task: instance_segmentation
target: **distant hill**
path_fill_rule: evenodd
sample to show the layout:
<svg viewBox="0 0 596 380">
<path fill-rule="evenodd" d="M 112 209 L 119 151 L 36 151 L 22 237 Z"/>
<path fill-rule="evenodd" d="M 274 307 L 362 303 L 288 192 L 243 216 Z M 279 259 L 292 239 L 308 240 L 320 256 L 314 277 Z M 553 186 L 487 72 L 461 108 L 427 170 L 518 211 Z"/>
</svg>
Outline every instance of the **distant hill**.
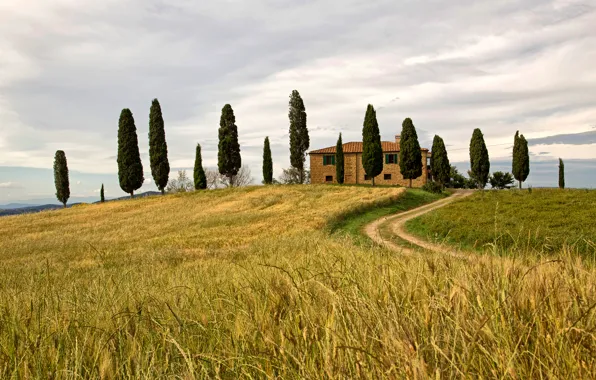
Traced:
<svg viewBox="0 0 596 380">
<path fill-rule="evenodd" d="M 52 204 L 34 205 L 18 203 L 13 203 L 5 205 L 0 205 L 0 217 L 5 216 L 33 213 L 50 210 L 60 209 L 64 206 L 57 204 Z M 161 195 L 161 192 L 151 191 L 146 192 L 135 195 L 135 198 L 140 198 L 157 195 Z M 129 195 L 117 198 L 105 200 L 107 202 L 131 199 L 130 198 Z M 77 203 L 67 204 L 67 207 L 71 207 L 75 205 L 82 204 L 88 204 L 85 202 L 75 202 Z M 92 203 L 94 204 L 101 203 L 97 201 Z"/>
</svg>

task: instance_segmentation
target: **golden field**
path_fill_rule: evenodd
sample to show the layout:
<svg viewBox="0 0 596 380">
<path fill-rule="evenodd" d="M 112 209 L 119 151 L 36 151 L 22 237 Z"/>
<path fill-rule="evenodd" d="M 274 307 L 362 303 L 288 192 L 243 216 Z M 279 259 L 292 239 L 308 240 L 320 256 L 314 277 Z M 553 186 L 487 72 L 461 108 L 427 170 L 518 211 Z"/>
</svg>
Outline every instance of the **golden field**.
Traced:
<svg viewBox="0 0 596 380">
<path fill-rule="evenodd" d="M 548 262 L 530 253 L 510 259 L 487 254 L 468 261 L 438 254 L 402 255 L 365 242 L 341 231 L 329 234 L 328 223 L 374 203 L 399 202 L 404 189 L 308 185 L 260 187 L 209 191 L 74 207 L 70 209 L 0 218 L 0 378 L 289 378 L 588 378 L 596 375 L 596 271 L 593 265 L 564 249 Z"/>
</svg>

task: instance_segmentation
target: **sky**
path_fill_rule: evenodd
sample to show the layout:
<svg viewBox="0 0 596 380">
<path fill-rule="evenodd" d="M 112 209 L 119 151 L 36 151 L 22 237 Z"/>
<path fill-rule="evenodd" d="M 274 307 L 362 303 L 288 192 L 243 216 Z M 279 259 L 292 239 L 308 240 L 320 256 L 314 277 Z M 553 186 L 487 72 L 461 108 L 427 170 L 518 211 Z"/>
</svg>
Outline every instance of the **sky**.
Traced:
<svg viewBox="0 0 596 380">
<path fill-rule="evenodd" d="M 360 141 L 366 104 L 374 104 L 383 140 L 393 140 L 406 116 L 413 119 L 422 146 L 429 148 L 435 133 L 444 138 L 451 161 L 464 173 L 469 169 L 468 145 L 474 128 L 482 129 L 491 159 L 491 170 L 511 170 L 511 149 L 517 129 L 529 140 L 531 167 L 529 186 L 556 186 L 558 157 L 565 159 L 568 186 L 596 188 L 596 0 L 584 1 L 501 1 L 481 2 L 469 0 L 434 1 L 370 0 L 316 1 L 256 0 L 211 2 L 184 0 L 1 0 L 0 5 L 0 203 L 54 197 L 52 169 L 55 150 L 65 150 L 71 175 L 71 197 L 95 197 L 104 182 L 107 198 L 126 195 L 118 186 L 116 157 L 118 119 L 122 108 L 130 108 L 135 118 L 146 182 L 140 191 L 156 190 L 150 174 L 148 155 L 148 116 L 152 99 L 159 98 L 164 116 L 172 178 L 178 169 L 192 170 L 196 143 L 202 144 L 204 167 L 217 167 L 217 132 L 222 107 L 229 102 L 235 111 L 243 163 L 249 167 L 256 183 L 260 183 L 263 139 L 270 136 L 275 177 L 289 164 L 288 103 L 291 90 L 298 90 L 305 102 L 312 150 L 334 145 L 341 131 L 344 141 Z"/>
</svg>

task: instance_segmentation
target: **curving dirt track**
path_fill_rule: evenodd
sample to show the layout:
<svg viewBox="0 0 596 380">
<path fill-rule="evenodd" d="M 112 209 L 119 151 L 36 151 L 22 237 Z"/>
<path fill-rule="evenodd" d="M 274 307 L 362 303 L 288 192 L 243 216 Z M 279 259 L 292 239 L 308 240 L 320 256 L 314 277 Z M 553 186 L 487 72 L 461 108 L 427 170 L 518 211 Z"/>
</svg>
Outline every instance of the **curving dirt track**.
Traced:
<svg viewBox="0 0 596 380">
<path fill-rule="evenodd" d="M 455 256 L 462 256 L 458 252 L 447 246 L 439 244 L 431 243 L 408 233 L 405 228 L 405 224 L 407 221 L 434 210 L 438 208 L 443 207 L 457 200 L 469 196 L 475 192 L 472 190 L 457 190 L 451 196 L 429 204 L 401 213 L 381 218 L 365 226 L 364 231 L 372 240 L 389 248 L 395 250 L 408 254 L 414 253 L 416 249 L 401 246 L 383 238 L 379 231 L 379 227 L 386 222 L 390 223 L 391 231 L 398 237 L 420 248 L 444 254 Z"/>
</svg>

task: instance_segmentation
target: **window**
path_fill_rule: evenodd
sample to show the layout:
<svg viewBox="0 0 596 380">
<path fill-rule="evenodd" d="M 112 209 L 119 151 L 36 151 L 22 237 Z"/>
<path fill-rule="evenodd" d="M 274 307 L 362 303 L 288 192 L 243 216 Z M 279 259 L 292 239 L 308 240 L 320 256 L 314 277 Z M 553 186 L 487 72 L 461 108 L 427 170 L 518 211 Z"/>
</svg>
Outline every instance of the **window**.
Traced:
<svg viewBox="0 0 596 380">
<path fill-rule="evenodd" d="M 429 157 L 427 157 L 427 166 L 430 167 L 431 158 Z"/>
<path fill-rule="evenodd" d="M 323 158 L 323 165 L 335 165 L 335 155 L 324 155 Z"/>
<path fill-rule="evenodd" d="M 331 182 L 333 181 L 333 177 L 331 176 L 326 176 L 325 179 L 326 182 Z"/>
<path fill-rule="evenodd" d="M 384 180 L 391 180 L 391 176 L 392 178 L 391 174 L 384 174 Z"/>
<path fill-rule="evenodd" d="M 398 154 L 385 154 L 385 164 L 397 164 L 398 162 Z"/>
<path fill-rule="evenodd" d="M 370 178 L 369 176 L 365 174 L 364 176 L 364 180 L 366 181 L 371 179 Z"/>
</svg>

